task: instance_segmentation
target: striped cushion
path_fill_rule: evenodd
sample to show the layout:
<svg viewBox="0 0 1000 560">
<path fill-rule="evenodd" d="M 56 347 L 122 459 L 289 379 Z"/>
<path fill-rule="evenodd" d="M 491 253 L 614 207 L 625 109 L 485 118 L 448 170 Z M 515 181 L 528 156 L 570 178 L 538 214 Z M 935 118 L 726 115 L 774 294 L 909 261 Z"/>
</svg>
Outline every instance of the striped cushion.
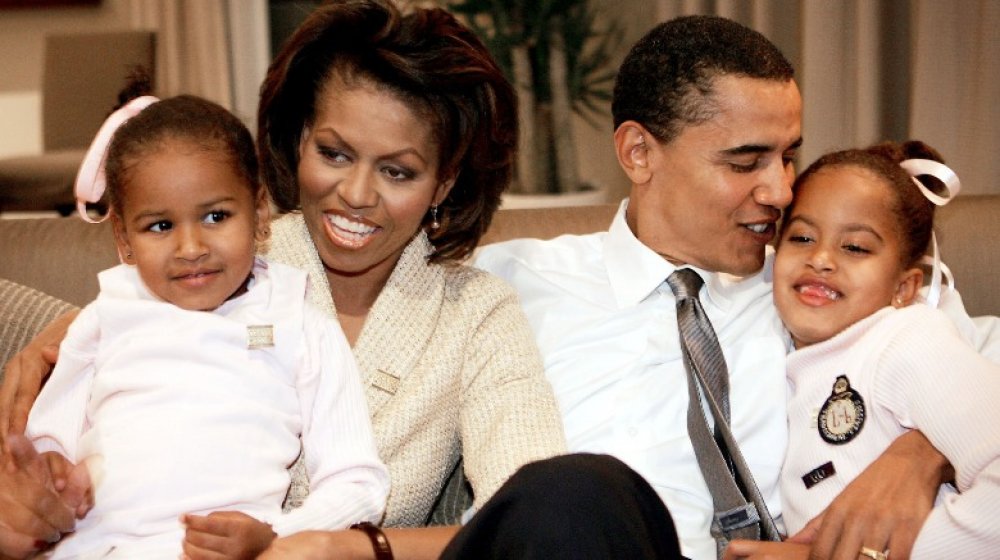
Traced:
<svg viewBox="0 0 1000 560">
<path fill-rule="evenodd" d="M 76 308 L 75 306 L 28 287 L 0 278 L 0 364 L 5 364 L 45 326 L 56 317 Z M 0 370 L 0 380 L 3 374 Z"/>
</svg>

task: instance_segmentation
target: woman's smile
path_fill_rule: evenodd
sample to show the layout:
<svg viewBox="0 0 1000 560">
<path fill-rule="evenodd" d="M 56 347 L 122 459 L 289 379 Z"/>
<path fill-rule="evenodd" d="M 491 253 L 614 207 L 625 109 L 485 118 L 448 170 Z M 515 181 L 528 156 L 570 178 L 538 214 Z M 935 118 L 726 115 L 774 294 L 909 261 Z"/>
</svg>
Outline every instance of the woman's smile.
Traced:
<svg viewBox="0 0 1000 560">
<path fill-rule="evenodd" d="M 327 228 L 331 241 L 343 247 L 357 249 L 363 247 L 372 241 L 374 236 L 382 229 L 359 218 L 351 218 L 338 213 L 329 213 L 325 215 Z"/>
</svg>

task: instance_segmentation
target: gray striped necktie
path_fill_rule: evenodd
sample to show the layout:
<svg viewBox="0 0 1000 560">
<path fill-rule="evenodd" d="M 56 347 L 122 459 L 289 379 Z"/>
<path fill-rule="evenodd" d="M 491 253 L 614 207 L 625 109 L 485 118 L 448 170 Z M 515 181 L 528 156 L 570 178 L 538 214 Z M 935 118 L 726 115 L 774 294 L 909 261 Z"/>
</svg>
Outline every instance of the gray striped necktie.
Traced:
<svg viewBox="0 0 1000 560">
<path fill-rule="evenodd" d="M 699 465 L 713 498 L 715 516 L 712 526 L 712 534 L 718 544 L 717 552 L 720 557 L 729 540 L 737 538 L 776 540 L 780 538 L 749 470 L 729 429 L 730 418 L 728 372 L 724 356 L 715 332 L 697 296 L 704 281 L 695 271 L 686 268 L 677 270 L 666 279 L 676 298 L 677 318 L 681 346 L 688 377 L 689 400 L 688 417 L 688 430 Z M 701 403 L 703 397 L 714 420 L 714 434 L 710 433 L 707 419 Z"/>
<path fill-rule="evenodd" d="M 667 282 L 677 299 L 677 318 L 682 344 L 686 350 L 685 364 L 688 369 L 692 366 L 697 367 L 704 377 L 709 392 L 713 395 L 721 410 L 726 424 L 730 422 L 728 371 L 723 353 L 714 330 L 700 302 L 698 295 L 704 280 L 691 268 L 678 269 L 668 277 Z"/>
</svg>

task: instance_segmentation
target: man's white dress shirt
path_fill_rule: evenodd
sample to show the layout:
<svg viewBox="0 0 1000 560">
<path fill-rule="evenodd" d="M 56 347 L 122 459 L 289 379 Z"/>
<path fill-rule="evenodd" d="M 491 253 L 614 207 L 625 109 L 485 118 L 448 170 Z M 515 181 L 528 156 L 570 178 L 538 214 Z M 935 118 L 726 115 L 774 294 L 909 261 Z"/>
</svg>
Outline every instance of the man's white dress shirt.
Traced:
<svg viewBox="0 0 1000 560">
<path fill-rule="evenodd" d="M 677 268 L 641 243 L 629 229 L 624 219 L 625 201 L 608 231 L 582 236 L 563 236 L 550 241 L 515 240 L 481 248 L 475 264 L 504 278 L 516 287 L 543 355 L 546 373 L 554 388 L 563 417 L 570 451 L 607 453 L 622 459 L 651 483 L 670 510 L 679 533 L 683 554 L 695 560 L 715 559 L 716 546 L 709 532 L 713 511 L 712 498 L 699 469 L 687 431 L 688 390 L 676 319 L 676 301 L 665 279 Z M 780 513 L 778 479 L 787 441 L 785 363 L 789 342 L 771 301 L 770 254 L 763 272 L 744 278 L 694 269 L 706 281 L 699 297 L 718 335 L 729 368 L 732 430 L 773 516 Z"/>
</svg>

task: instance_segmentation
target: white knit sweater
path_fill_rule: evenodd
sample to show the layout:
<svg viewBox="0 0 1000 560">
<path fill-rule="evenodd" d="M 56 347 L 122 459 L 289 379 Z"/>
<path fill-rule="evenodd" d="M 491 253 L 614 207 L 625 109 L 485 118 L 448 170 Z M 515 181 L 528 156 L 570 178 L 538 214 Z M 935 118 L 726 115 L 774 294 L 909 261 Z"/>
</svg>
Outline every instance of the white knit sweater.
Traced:
<svg viewBox="0 0 1000 560">
<path fill-rule="evenodd" d="M 790 393 L 788 408 L 790 441 L 781 482 L 785 523 L 792 534 L 817 514 L 899 435 L 910 429 L 919 429 L 949 460 L 956 469 L 956 484 L 961 495 L 944 486 L 914 545 L 912 558 L 992 558 L 1000 548 L 1000 376 L 1000 367 L 979 355 L 962 339 L 949 319 L 941 312 L 919 304 L 902 309 L 885 308 L 826 341 L 789 354 L 787 365 Z M 854 439 L 838 445 L 827 443 L 818 434 L 816 414 L 829 396 L 837 376 L 846 376 L 855 392 L 863 398 L 866 419 Z M 807 489 L 802 476 L 831 460 L 837 473 Z"/>
<path fill-rule="evenodd" d="M 546 381 L 535 341 L 512 288 L 494 276 L 466 266 L 427 265 L 426 258 L 432 247 L 422 231 L 406 248 L 368 316 L 353 350 L 361 371 L 380 456 L 390 469 L 391 488 L 383 524 L 387 526 L 415 526 L 423 524 L 446 478 L 461 456 L 479 507 L 516 469 L 527 462 L 566 452 L 561 420 L 550 385 Z M 294 266 L 309 272 L 312 302 L 336 317 L 325 270 L 300 214 L 291 214 L 274 221 L 266 258 Z M 301 474 L 293 482 L 293 494 L 300 494 L 303 486 Z"/>
</svg>

